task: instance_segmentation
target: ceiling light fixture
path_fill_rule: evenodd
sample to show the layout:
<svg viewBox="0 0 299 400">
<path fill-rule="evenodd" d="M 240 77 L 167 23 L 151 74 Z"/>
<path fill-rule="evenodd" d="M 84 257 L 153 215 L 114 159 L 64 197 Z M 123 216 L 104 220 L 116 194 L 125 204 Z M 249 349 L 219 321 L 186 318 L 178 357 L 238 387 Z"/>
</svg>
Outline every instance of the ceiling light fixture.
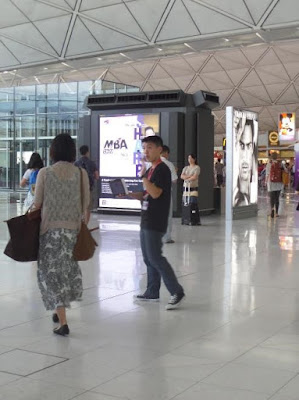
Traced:
<svg viewBox="0 0 299 400">
<path fill-rule="evenodd" d="M 191 49 L 194 49 L 191 47 L 192 46 L 187 43 L 184 43 L 185 46 Z"/>
<path fill-rule="evenodd" d="M 158 51 L 163 51 L 163 49 L 161 48 L 157 48 Z"/>
<path fill-rule="evenodd" d="M 7 74 L 9 72 L 7 71 L 3 71 L 4 74 Z"/>
<path fill-rule="evenodd" d="M 48 70 L 48 68 L 46 67 L 44 67 L 44 70 Z"/>
<path fill-rule="evenodd" d="M 98 57 L 97 60 L 101 61 L 103 59 L 100 57 Z"/>
<path fill-rule="evenodd" d="M 60 63 L 65 66 L 70 67 L 70 65 L 66 64 L 68 63 L 62 62 Z"/>
<path fill-rule="evenodd" d="M 223 39 L 227 42 L 231 41 L 227 38 Z"/>
<path fill-rule="evenodd" d="M 256 31 L 256 36 L 263 40 L 265 39 L 257 32 Z"/>
</svg>

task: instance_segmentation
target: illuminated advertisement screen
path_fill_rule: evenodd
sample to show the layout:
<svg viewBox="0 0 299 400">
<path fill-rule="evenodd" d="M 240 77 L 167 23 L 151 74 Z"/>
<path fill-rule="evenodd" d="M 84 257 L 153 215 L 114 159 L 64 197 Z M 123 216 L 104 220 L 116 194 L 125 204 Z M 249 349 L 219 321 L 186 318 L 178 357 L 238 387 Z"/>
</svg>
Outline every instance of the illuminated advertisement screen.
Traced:
<svg viewBox="0 0 299 400">
<path fill-rule="evenodd" d="M 283 141 L 287 142 L 288 141 L 294 141 L 295 139 L 295 113 L 282 113 L 279 115 L 278 130 L 279 136 L 279 140 L 283 142 Z"/>
<path fill-rule="evenodd" d="M 233 113 L 233 181 L 233 207 L 239 207 L 253 204 L 257 204 L 258 184 L 258 171 L 257 164 L 258 148 L 257 144 L 258 136 L 258 118 L 257 114 L 249 111 L 234 110 Z"/>
<path fill-rule="evenodd" d="M 140 209 L 140 201 L 127 198 L 115 198 L 112 193 L 110 187 L 109 182 L 117 178 L 124 178 L 129 191 L 136 192 L 143 190 L 142 181 L 139 177 L 139 173 L 141 169 L 141 159 L 143 154 L 142 143 L 142 139 L 147 136 L 155 135 L 159 135 L 159 114 L 133 114 L 135 115 L 100 116 L 100 146 L 99 150 L 100 170 L 100 192 L 99 205 L 101 208 Z"/>
</svg>

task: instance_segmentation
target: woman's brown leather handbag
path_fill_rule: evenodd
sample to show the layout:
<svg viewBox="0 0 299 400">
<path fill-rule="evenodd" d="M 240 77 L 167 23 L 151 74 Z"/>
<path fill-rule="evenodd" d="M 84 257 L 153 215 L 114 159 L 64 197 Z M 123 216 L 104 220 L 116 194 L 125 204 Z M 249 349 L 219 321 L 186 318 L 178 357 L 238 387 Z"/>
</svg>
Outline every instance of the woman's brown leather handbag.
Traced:
<svg viewBox="0 0 299 400">
<path fill-rule="evenodd" d="M 39 244 L 39 240 L 41 217 L 41 210 L 40 209 L 33 211 L 28 212 L 24 215 L 12 218 L 5 222 L 7 223 L 10 235 L 10 239 L 4 251 L 4 254 L 16 261 L 25 262 L 36 261 L 38 257 Z"/>
<path fill-rule="evenodd" d="M 92 258 L 94 254 L 97 244 L 90 232 L 99 228 L 89 230 L 84 220 L 82 218 L 81 224 L 81 228 L 77 237 L 77 241 L 74 248 L 73 253 L 74 259 L 77 261 L 85 261 Z M 84 212 L 83 205 L 83 183 L 82 170 L 80 167 L 80 171 L 81 177 L 80 175 L 81 196 L 81 200 L 82 216 Z"/>
</svg>

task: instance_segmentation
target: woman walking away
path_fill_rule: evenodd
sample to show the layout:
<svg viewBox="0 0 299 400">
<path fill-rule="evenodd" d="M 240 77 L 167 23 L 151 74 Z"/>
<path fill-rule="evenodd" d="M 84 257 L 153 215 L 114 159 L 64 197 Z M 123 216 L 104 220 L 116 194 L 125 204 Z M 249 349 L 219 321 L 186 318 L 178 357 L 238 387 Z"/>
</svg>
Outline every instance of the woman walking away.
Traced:
<svg viewBox="0 0 299 400">
<path fill-rule="evenodd" d="M 28 185 L 29 185 L 29 189 L 25 200 L 24 203 L 25 208 L 28 209 L 31 207 L 34 202 L 35 189 L 37 178 L 38 173 L 40 169 L 44 167 L 43 161 L 38 153 L 34 152 L 31 156 L 28 164 L 27 167 L 28 168 L 23 176 L 23 177 L 20 183 L 20 186 L 24 188 Z"/>
<path fill-rule="evenodd" d="M 73 165 L 76 155 L 75 141 L 67 134 L 60 134 L 53 140 L 50 151 L 50 156 L 54 164 L 41 170 L 38 175 L 35 193 L 35 208 L 41 208 L 42 216 L 40 235 L 40 243 L 37 274 L 38 284 L 46 310 L 55 310 L 52 321 L 61 323 L 53 332 L 63 336 L 69 334 L 69 330 L 66 315 L 66 309 L 72 301 L 80 301 L 82 296 L 82 274 L 78 264 L 73 257 L 73 251 L 81 224 L 83 203 L 83 210 L 87 210 L 89 202 L 89 183 L 87 174 L 85 170 L 81 170 Z M 83 186 L 83 191 L 81 200 L 81 178 Z"/>
</svg>

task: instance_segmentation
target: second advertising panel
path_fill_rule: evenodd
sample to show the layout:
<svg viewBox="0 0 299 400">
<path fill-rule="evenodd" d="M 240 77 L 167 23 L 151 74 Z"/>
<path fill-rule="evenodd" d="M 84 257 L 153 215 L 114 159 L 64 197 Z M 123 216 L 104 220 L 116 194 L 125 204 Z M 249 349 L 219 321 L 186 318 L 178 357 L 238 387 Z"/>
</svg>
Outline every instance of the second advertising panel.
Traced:
<svg viewBox="0 0 299 400">
<path fill-rule="evenodd" d="M 258 116 L 256 113 L 248 111 L 243 111 L 234 109 L 233 112 L 233 207 L 247 206 L 253 204 L 257 204 L 258 186 L 258 172 L 257 163 L 258 147 L 257 143 L 258 137 Z"/>
</svg>

